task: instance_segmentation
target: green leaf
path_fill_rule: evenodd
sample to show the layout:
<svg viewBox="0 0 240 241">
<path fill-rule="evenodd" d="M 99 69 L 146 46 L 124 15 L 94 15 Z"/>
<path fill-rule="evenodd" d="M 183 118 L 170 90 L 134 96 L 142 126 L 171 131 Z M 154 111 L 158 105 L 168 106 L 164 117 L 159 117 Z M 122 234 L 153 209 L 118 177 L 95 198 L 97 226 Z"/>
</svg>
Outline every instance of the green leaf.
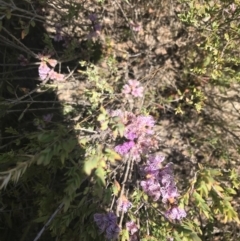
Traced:
<svg viewBox="0 0 240 241">
<path fill-rule="evenodd" d="M 60 154 L 60 160 L 63 165 L 65 163 L 65 159 L 68 157 L 68 153 L 66 153 L 63 149 Z"/>
<path fill-rule="evenodd" d="M 38 141 L 41 142 L 49 142 L 53 140 L 55 136 L 56 135 L 52 132 L 45 132 L 38 135 Z"/>
<path fill-rule="evenodd" d="M 62 142 L 62 148 L 68 153 L 69 153 L 73 150 L 77 143 L 75 139 L 72 139 L 68 140 L 64 142 Z"/>
<path fill-rule="evenodd" d="M 229 35 L 230 34 L 226 33 L 225 32 L 224 37 L 226 40 L 227 41 L 229 41 Z"/>
<path fill-rule="evenodd" d="M 9 85 L 7 85 L 7 90 L 10 92 L 8 93 L 15 94 L 13 87 Z"/>
<path fill-rule="evenodd" d="M 118 196 L 119 193 L 121 189 L 121 187 L 119 183 L 119 181 L 118 183 L 115 179 L 114 182 L 112 186 L 112 190 L 114 195 L 117 196 Z"/>
<path fill-rule="evenodd" d="M 195 198 L 195 202 L 197 206 L 198 208 L 199 206 L 200 211 L 204 213 L 207 218 L 209 218 L 209 214 L 210 210 L 209 206 L 207 205 L 205 201 L 201 196 L 200 194 L 195 191 L 193 193 L 194 200 Z"/>
<path fill-rule="evenodd" d="M 33 19 L 30 23 L 31 26 L 34 27 L 35 27 L 36 24 L 34 20 Z"/>
<path fill-rule="evenodd" d="M 64 210 L 64 214 L 69 208 L 71 203 L 71 201 L 68 197 L 64 197 L 63 201 L 64 207 L 63 212 Z"/>
<path fill-rule="evenodd" d="M 111 149 L 107 148 L 105 150 L 106 154 L 107 153 L 106 155 L 109 161 L 111 162 L 115 162 L 115 160 L 119 161 L 123 159 L 122 158 L 118 153 Z"/>
<path fill-rule="evenodd" d="M 106 185 L 105 178 L 106 171 L 101 167 L 98 167 L 95 172 L 96 175 L 100 180 L 103 186 L 105 186 Z"/>
<path fill-rule="evenodd" d="M 11 18 L 11 12 L 12 11 L 8 10 L 6 12 L 6 18 L 9 19 Z"/>
<path fill-rule="evenodd" d="M 204 195 L 204 197 L 208 197 L 209 191 L 207 186 L 205 182 L 203 180 L 202 182 L 201 180 L 200 185 L 197 189 L 200 193 L 200 194 L 203 198 Z"/>
<path fill-rule="evenodd" d="M 19 132 L 11 127 L 6 127 L 5 129 L 5 133 L 9 133 L 13 135 L 19 135 Z"/>
<path fill-rule="evenodd" d="M 98 116 L 97 120 L 100 122 L 106 120 L 106 115 L 102 113 Z"/>
<path fill-rule="evenodd" d="M 36 219 L 33 220 L 33 222 L 38 223 L 43 223 L 48 220 L 49 216 L 43 216 L 41 217 L 40 217 Z"/>
<path fill-rule="evenodd" d="M 107 113 L 107 112 L 103 106 L 101 105 L 100 109 L 101 113 L 103 113 L 106 117 Z"/>
<path fill-rule="evenodd" d="M 130 236 L 129 238 L 129 234 L 128 230 L 124 229 L 123 229 L 121 233 L 122 235 L 121 241 L 124 241 L 129 240 Z"/>
<path fill-rule="evenodd" d="M 40 165 L 44 162 L 45 158 L 45 155 L 42 154 L 38 156 L 37 160 L 37 164 Z"/>
<path fill-rule="evenodd" d="M 83 168 L 85 173 L 88 175 L 90 175 L 93 169 L 97 168 L 99 160 L 99 156 L 95 155 L 93 156 L 92 156 L 86 160 L 85 160 L 84 164 L 84 168 Z"/>
<path fill-rule="evenodd" d="M 52 158 L 53 154 L 52 149 L 49 147 L 45 149 L 38 155 L 37 160 L 37 164 L 40 165 L 41 165 L 41 164 L 45 166 L 49 164 Z"/>
<path fill-rule="evenodd" d="M 108 129 L 108 125 L 109 121 L 107 120 L 103 122 L 101 122 L 101 130 L 103 130 L 103 131 Z"/>
<path fill-rule="evenodd" d="M 61 145 L 58 143 L 54 145 L 53 148 L 53 155 L 58 155 L 59 154 L 61 149 Z"/>
<path fill-rule="evenodd" d="M 43 164 L 45 165 L 45 166 L 49 164 L 52 158 L 53 154 L 51 148 L 49 148 L 49 150 L 46 155 L 45 158 L 45 160 Z"/>
<path fill-rule="evenodd" d="M 125 128 L 125 125 L 121 123 L 120 122 L 117 126 L 118 131 L 120 136 L 123 137 Z"/>
<path fill-rule="evenodd" d="M 202 241 L 196 233 L 191 233 L 189 236 L 191 241 Z"/>
<path fill-rule="evenodd" d="M 29 27 L 28 27 L 24 29 L 23 29 L 21 33 L 21 38 L 23 39 L 28 35 L 29 31 Z"/>
<path fill-rule="evenodd" d="M 177 241 L 182 241 L 182 240 L 177 231 L 174 231 L 173 235 L 174 233 L 174 240 Z"/>
</svg>

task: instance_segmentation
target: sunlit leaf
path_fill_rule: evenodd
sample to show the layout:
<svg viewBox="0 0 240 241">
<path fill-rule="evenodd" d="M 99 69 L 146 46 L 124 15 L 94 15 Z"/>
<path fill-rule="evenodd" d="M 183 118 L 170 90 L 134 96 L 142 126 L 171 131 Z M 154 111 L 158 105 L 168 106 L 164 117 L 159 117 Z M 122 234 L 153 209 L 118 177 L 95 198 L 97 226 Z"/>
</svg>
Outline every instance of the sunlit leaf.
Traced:
<svg viewBox="0 0 240 241">
<path fill-rule="evenodd" d="M 100 180 L 103 186 L 105 186 L 106 185 L 105 178 L 106 171 L 101 167 L 98 167 L 95 172 L 96 175 Z"/>
<path fill-rule="evenodd" d="M 119 183 L 119 181 L 118 183 L 115 179 L 114 181 L 112 189 L 113 189 L 113 193 L 115 196 L 119 196 L 118 195 L 121 189 L 121 187 Z"/>
<path fill-rule="evenodd" d="M 95 155 L 89 158 L 84 161 L 84 172 L 88 175 L 90 175 L 93 169 L 97 168 L 99 159 L 99 156 Z"/>
<path fill-rule="evenodd" d="M 29 32 L 29 28 L 26 28 L 22 30 L 21 35 L 21 39 L 23 39 L 27 36 Z"/>
<path fill-rule="evenodd" d="M 106 119 L 106 115 L 102 113 L 98 116 L 97 120 L 100 121 L 104 121 Z"/>
<path fill-rule="evenodd" d="M 108 159 L 110 162 L 114 162 L 115 160 L 119 161 L 123 159 L 122 158 L 118 153 L 111 149 L 107 148 L 106 147 L 105 152 L 108 154 L 106 154 L 108 158 Z"/>
<path fill-rule="evenodd" d="M 103 131 L 108 129 L 108 125 L 109 121 L 107 120 L 103 122 L 101 122 L 101 130 Z"/>
</svg>

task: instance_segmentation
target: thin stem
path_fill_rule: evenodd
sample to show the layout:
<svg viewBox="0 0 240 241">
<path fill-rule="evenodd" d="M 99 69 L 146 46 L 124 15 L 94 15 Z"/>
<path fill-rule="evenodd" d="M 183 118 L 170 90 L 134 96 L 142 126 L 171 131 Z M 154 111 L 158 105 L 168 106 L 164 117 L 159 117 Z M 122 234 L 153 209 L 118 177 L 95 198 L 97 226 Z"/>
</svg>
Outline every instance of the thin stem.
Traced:
<svg viewBox="0 0 240 241">
<path fill-rule="evenodd" d="M 64 205 L 62 202 L 51 216 L 47 222 L 40 231 L 35 238 L 34 241 L 37 241 L 41 236 L 45 230 L 49 225 L 61 209 L 62 209 Z"/>
<path fill-rule="evenodd" d="M 56 108 L 58 107 L 50 107 L 48 108 L 38 108 L 26 109 L 26 111 L 33 111 L 44 110 L 42 111 L 47 110 L 54 110 L 62 108 L 60 107 Z M 9 113 L 21 112 L 23 110 L 10 110 L 6 111 L 7 115 Z"/>
<path fill-rule="evenodd" d="M 128 178 L 131 164 L 132 163 L 132 159 L 127 159 L 127 166 L 126 171 L 124 177 L 124 179 L 122 183 L 122 187 L 120 195 L 120 199 L 123 195 L 125 190 L 125 184 Z M 122 227 L 122 223 L 124 215 L 124 212 L 122 211 L 120 220 L 119 225 L 120 229 Z M 118 215 L 119 211 L 119 205 L 118 205 L 117 209 L 116 213 L 117 212 Z"/>
<path fill-rule="evenodd" d="M 13 12 L 14 11 L 17 11 L 22 12 L 28 15 L 32 16 L 36 18 L 42 19 L 44 22 L 45 18 L 37 14 L 34 14 L 21 8 L 18 8 L 14 3 L 14 6 L 13 6 L 10 4 L 8 4 L 4 1 L 0 1 L 0 4 L 3 6 L 4 5 L 11 8 Z"/>
<path fill-rule="evenodd" d="M 35 20 L 35 18 L 30 16 L 23 15 L 17 14 L 10 14 L 13 16 L 19 17 L 32 20 Z M 45 22 L 42 20 L 37 19 L 36 21 L 43 23 Z"/>
<path fill-rule="evenodd" d="M 39 56 L 34 53 L 23 44 L 14 36 L 4 27 L 2 27 L 3 30 L 17 42 L 24 50 L 26 52 L 32 55 L 32 57 L 37 58 L 39 58 L 37 57 Z"/>
<path fill-rule="evenodd" d="M 134 38 L 135 42 L 136 43 L 137 43 L 137 39 L 134 33 L 134 32 L 130 26 L 130 22 L 128 18 L 125 13 L 120 4 L 117 0 L 115 0 L 116 5 L 117 4 L 121 11 L 123 15 L 129 26 Z"/>
</svg>

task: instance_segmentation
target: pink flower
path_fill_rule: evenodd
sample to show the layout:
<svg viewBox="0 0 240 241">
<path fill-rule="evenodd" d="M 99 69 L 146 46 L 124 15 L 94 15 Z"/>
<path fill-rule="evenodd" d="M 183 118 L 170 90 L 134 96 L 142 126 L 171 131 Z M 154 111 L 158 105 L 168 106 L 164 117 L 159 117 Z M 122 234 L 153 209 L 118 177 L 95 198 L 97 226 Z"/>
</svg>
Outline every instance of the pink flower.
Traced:
<svg viewBox="0 0 240 241">
<path fill-rule="evenodd" d="M 123 211 L 125 214 L 128 210 L 128 209 L 132 207 L 132 204 L 124 195 L 118 199 L 117 203 L 120 211 Z"/>
<path fill-rule="evenodd" d="M 133 31 L 138 32 L 142 29 L 140 28 L 142 28 L 140 23 L 135 23 L 131 21 L 130 24 L 131 27 Z"/>
<path fill-rule="evenodd" d="M 64 75 L 56 72 L 52 69 L 49 73 L 49 78 L 53 80 L 62 81 L 64 79 Z"/>
<path fill-rule="evenodd" d="M 139 81 L 131 79 L 129 81 L 128 79 L 128 84 L 125 84 L 123 87 L 122 93 L 126 95 L 133 95 L 135 97 L 142 97 L 143 95 L 143 90 L 144 90 L 142 86 L 141 86 Z"/>
<path fill-rule="evenodd" d="M 177 206 L 174 206 L 172 207 L 165 213 L 166 217 L 167 217 L 173 220 L 180 220 L 186 217 L 186 213 L 185 210 Z"/>
<path fill-rule="evenodd" d="M 41 62 L 38 69 L 39 74 L 39 78 L 40 76 L 41 80 L 45 80 L 48 78 L 53 80 L 57 80 L 60 81 L 64 79 L 64 75 L 56 72 L 55 73 L 54 68 L 57 64 L 58 63 L 57 60 L 53 59 L 50 59 L 51 55 L 46 55 L 40 54 L 38 55 Z"/>
<path fill-rule="evenodd" d="M 148 195 L 153 198 L 154 201 L 156 201 L 160 198 L 161 194 L 160 184 L 153 178 L 150 178 L 144 181 L 141 181 L 140 184 L 144 192 Z"/>
<path fill-rule="evenodd" d="M 134 223 L 136 222 L 130 221 L 126 223 L 126 227 L 127 229 L 130 233 L 132 235 L 138 231 L 137 225 Z"/>
<path fill-rule="evenodd" d="M 41 63 L 38 69 L 39 75 L 39 77 L 42 79 L 40 80 L 45 80 L 48 76 L 48 75 L 51 70 L 47 65 L 46 62 L 41 62 Z"/>
</svg>

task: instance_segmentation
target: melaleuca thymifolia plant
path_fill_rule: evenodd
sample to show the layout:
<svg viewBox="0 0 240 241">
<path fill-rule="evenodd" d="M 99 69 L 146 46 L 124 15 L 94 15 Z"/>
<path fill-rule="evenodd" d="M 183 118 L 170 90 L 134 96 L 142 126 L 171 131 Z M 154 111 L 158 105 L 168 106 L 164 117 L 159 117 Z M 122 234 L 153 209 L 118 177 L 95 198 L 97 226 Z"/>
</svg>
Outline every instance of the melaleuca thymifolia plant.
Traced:
<svg viewBox="0 0 240 241">
<path fill-rule="evenodd" d="M 203 230 L 204 226 L 217 220 L 232 221 L 239 222 L 237 214 L 231 204 L 231 200 L 239 183 L 236 173 L 232 170 L 227 172 L 200 166 L 192 179 L 186 181 L 186 189 L 179 192 L 173 170 L 174 163 L 169 163 L 165 157 L 158 148 L 159 142 L 155 128 L 155 119 L 150 115 L 138 113 L 125 109 L 112 109 L 101 106 L 95 120 L 84 122 L 77 129 L 86 133 L 85 135 L 81 134 L 78 143 L 71 133 L 62 125 L 54 125 L 50 128 L 53 115 L 47 115 L 43 117 L 43 122 L 38 122 L 39 133 L 29 136 L 31 142 L 25 150 L 27 152 L 39 149 L 39 153 L 22 156 L 30 161 L 20 160 L 19 167 L 2 173 L 4 186 L 11 179 L 17 181 L 22 172 L 26 172 L 24 177 L 29 178 L 28 165 L 38 164 L 42 171 L 46 168 L 51 174 L 58 173 L 60 180 L 60 190 L 54 191 L 46 187 L 47 183 L 43 180 L 35 184 L 34 190 L 37 195 L 36 202 L 38 206 L 38 212 L 39 220 L 46 222 L 52 216 L 51 211 L 59 205 L 63 209 L 51 220 L 50 229 L 54 235 L 63 240 L 78 236 L 83 240 L 99 240 L 99 234 L 102 240 L 139 240 L 194 240 L 201 240 L 204 236 Z M 125 102 L 125 106 L 133 106 L 144 96 L 144 89 L 138 80 L 128 80 L 128 83 L 124 85 L 120 94 Z M 21 157 L 20 153 L 5 153 L 1 158 L 8 158 Z M 99 123 L 98 127 L 94 129 L 89 126 Z M 47 177 L 51 183 L 52 177 Z M 9 128 L 8 132 L 15 132 Z M 29 169 L 30 173 L 35 169 Z"/>
<path fill-rule="evenodd" d="M 84 115 L 74 127 L 69 130 L 64 123 L 55 122 L 52 112 L 34 120 L 36 132 L 26 135 L 27 143 L 23 148 L 2 153 L 1 158 L 1 164 L 10 163 L 9 168 L 1 173 L 1 187 L 8 191 L 8 185 L 11 180 L 17 183 L 33 200 L 27 203 L 32 206 L 26 225 L 32 221 L 43 224 L 48 224 L 45 229 L 49 228 L 50 234 L 60 240 L 190 240 L 205 240 L 206 235 L 210 236 L 216 222 L 239 222 L 238 216 L 231 203 L 234 195 L 239 187 L 239 182 L 237 174 L 234 170 L 220 170 L 209 167 L 198 165 L 193 177 L 182 180 L 177 179 L 178 173 L 174 172 L 174 163 L 168 162 L 168 158 L 159 149 L 159 140 L 156 130 L 156 120 L 139 106 L 146 91 L 138 80 L 127 80 L 121 91 L 101 76 L 96 66 L 85 64 L 86 71 L 80 70 L 86 75 L 91 87 L 86 88 L 84 97 L 92 104 L 84 110 Z M 40 60 L 39 69 L 39 76 L 42 80 L 64 78 L 63 74 L 54 72 L 57 61 L 48 53 L 35 56 Z M 96 38 L 99 34 L 100 29 L 96 16 L 92 15 L 90 19 L 92 26 L 89 38 Z M 54 41 L 62 41 L 61 26 L 57 25 Z M 17 201 L 21 200 L 21 190 L 17 190 L 17 186 L 12 186 L 16 191 L 15 195 Z M 22 65 L 27 65 L 28 61 L 22 55 L 19 59 Z M 34 231 L 35 239 L 46 233 L 37 232 L 35 227 Z M 8 128 L 8 132 L 15 135 L 20 134 L 13 128 Z M 178 185 L 180 181 L 184 183 L 184 189 L 179 190 Z M 21 236 L 23 240 L 28 232 L 27 226 Z M 119 107 L 114 108 L 116 99 Z M 14 163 L 18 164 L 14 167 L 10 166 Z M 139 107 L 136 112 L 133 107 Z"/>
</svg>

